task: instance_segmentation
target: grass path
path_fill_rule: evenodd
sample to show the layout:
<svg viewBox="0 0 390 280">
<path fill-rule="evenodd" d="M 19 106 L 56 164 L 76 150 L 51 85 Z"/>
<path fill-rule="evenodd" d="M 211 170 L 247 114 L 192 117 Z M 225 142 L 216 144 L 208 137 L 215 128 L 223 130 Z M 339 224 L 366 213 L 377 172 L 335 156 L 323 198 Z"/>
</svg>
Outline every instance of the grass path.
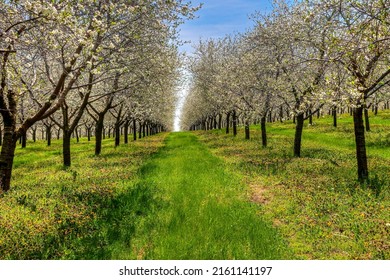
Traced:
<svg viewBox="0 0 390 280">
<path fill-rule="evenodd" d="M 131 240 L 126 241 L 122 238 L 111 246 L 111 258 L 118 259 L 268 259 L 280 259 L 286 256 L 284 245 L 275 230 L 262 220 L 258 213 L 258 206 L 248 202 L 247 190 L 234 175 L 227 173 L 221 161 L 212 155 L 204 145 L 198 142 L 197 137 L 190 133 L 172 133 L 167 138 L 165 147 L 145 165 L 140 170 L 141 179 L 127 198 L 127 205 L 131 208 L 134 203 L 141 203 L 145 206 L 138 212 L 138 222 L 131 226 L 122 226 L 122 237 L 130 229 L 133 236 L 127 235 Z"/>
</svg>

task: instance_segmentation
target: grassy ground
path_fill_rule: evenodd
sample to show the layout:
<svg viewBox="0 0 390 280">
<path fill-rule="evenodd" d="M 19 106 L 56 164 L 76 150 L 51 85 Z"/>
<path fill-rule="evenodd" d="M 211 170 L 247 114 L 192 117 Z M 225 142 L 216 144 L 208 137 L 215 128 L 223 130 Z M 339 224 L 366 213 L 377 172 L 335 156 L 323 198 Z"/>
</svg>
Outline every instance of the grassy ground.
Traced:
<svg viewBox="0 0 390 280">
<path fill-rule="evenodd" d="M 129 227 L 134 228 L 143 208 L 148 206 L 141 203 L 133 203 L 132 199 L 142 199 L 143 194 L 141 190 L 134 187 L 134 182 L 140 167 L 145 161 L 163 145 L 163 140 L 168 134 L 161 135 L 143 139 L 128 145 L 122 145 L 115 150 L 112 139 L 104 140 L 102 156 L 94 157 L 94 144 L 83 139 L 80 143 L 72 143 L 72 167 L 68 169 L 62 168 L 61 141 L 53 141 L 52 146 L 47 148 L 45 142 L 29 143 L 26 149 L 17 148 L 11 190 L 0 197 L 0 259 L 90 259 L 109 258 L 110 254 L 106 247 L 121 236 L 117 224 L 123 222 L 127 222 Z M 118 214 L 124 201 L 129 204 L 127 217 L 113 217 L 112 213 Z M 130 229 L 126 233 L 132 233 Z"/>
<path fill-rule="evenodd" d="M 0 194 L 0 259 L 272 259 L 287 258 L 310 259 L 390 259 L 390 148 L 390 111 L 371 118 L 372 131 L 367 134 L 370 175 L 371 181 L 363 187 L 356 180 L 356 167 L 353 137 L 352 121 L 349 116 L 341 116 L 338 129 L 332 127 L 330 118 L 316 119 L 314 126 L 304 127 L 302 158 L 293 158 L 292 151 L 294 124 L 288 123 L 268 125 L 269 148 L 261 149 L 258 127 L 252 127 L 252 140 L 243 140 L 243 130 L 236 138 L 221 131 L 163 134 L 148 138 L 114 149 L 112 139 L 105 139 L 102 156 L 93 156 L 94 146 L 83 138 L 80 144 L 72 144 L 73 166 L 67 169 L 62 168 L 61 141 L 54 141 L 52 147 L 46 147 L 45 143 L 29 143 L 26 149 L 17 148 L 11 192 Z"/>
<path fill-rule="evenodd" d="M 276 259 L 286 257 L 285 247 L 275 231 L 270 225 L 263 221 L 257 213 L 259 209 L 254 203 L 250 203 L 246 193 L 247 187 L 242 184 L 234 175 L 227 173 L 222 162 L 210 154 L 207 148 L 199 143 L 195 136 L 189 133 L 174 133 L 167 138 L 166 146 L 145 165 L 141 168 L 141 179 L 138 184 L 153 193 L 151 200 L 153 204 L 145 214 L 145 218 L 131 244 L 132 250 L 126 250 L 126 244 L 117 243 L 114 258 L 127 259 L 268 259 Z"/>
<path fill-rule="evenodd" d="M 333 128 L 331 118 L 315 119 L 315 125 L 305 127 L 303 134 L 302 158 L 292 158 L 292 150 L 294 131 L 294 125 L 290 123 L 268 125 L 269 146 L 265 149 L 260 148 L 259 127 L 252 127 L 252 140 L 244 140 L 243 131 L 235 138 L 231 135 L 225 135 L 223 131 L 197 132 L 203 142 L 218 156 L 228 163 L 231 171 L 240 174 L 243 182 L 251 187 L 252 200 L 261 204 L 262 214 L 271 220 L 287 240 L 296 258 L 305 259 L 390 259 L 390 111 L 371 118 L 371 132 L 367 133 L 367 142 L 371 182 L 367 185 L 361 187 L 356 180 L 357 174 L 352 119 L 346 115 L 339 117 L 339 128 Z"/>
<path fill-rule="evenodd" d="M 226 172 L 223 162 L 210 154 L 205 146 L 199 143 L 194 135 L 187 133 L 175 133 L 169 135 L 165 134 L 145 139 L 114 149 L 112 140 L 105 140 L 102 155 L 98 157 L 93 156 L 94 145 L 84 140 L 80 143 L 72 145 L 73 165 L 68 169 L 62 168 L 61 141 L 54 141 L 52 147 L 46 147 L 44 143 L 30 143 L 26 149 L 17 149 L 12 189 L 0 198 L 0 259 L 272 259 L 285 258 L 289 256 L 285 245 L 270 223 L 264 222 L 258 214 L 259 208 L 255 203 L 249 203 L 248 190 L 235 175 Z"/>
</svg>

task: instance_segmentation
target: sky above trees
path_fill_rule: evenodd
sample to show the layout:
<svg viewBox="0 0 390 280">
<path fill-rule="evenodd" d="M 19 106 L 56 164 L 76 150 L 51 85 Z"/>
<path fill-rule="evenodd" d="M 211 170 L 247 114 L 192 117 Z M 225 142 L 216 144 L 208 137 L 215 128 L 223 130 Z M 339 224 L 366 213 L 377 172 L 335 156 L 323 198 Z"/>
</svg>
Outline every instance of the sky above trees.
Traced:
<svg viewBox="0 0 390 280">
<path fill-rule="evenodd" d="M 187 21 L 182 25 L 180 34 L 183 41 L 189 41 L 192 43 L 187 43 L 180 48 L 190 54 L 193 50 L 192 45 L 196 44 L 200 39 L 215 38 L 219 38 L 223 37 L 227 34 L 232 34 L 236 32 L 244 32 L 255 24 L 253 22 L 250 18 L 250 15 L 256 12 L 267 12 L 271 11 L 271 0 L 195 0 L 191 2 L 196 6 L 202 3 L 202 8 L 196 12 L 197 19 Z"/>
<path fill-rule="evenodd" d="M 193 46 L 200 42 L 198 40 L 205 40 L 211 38 L 223 38 L 226 34 L 243 33 L 255 25 L 250 16 L 257 12 L 266 13 L 271 11 L 272 7 L 272 0 L 192 0 L 193 6 L 203 5 L 196 13 L 196 18 L 185 22 L 180 28 L 180 34 L 181 40 L 186 43 L 180 46 L 180 51 L 185 52 L 190 56 L 194 50 Z M 180 124 L 181 108 L 187 94 L 188 85 L 184 84 L 179 91 L 179 98 L 174 124 L 174 131 L 180 130 Z"/>
</svg>

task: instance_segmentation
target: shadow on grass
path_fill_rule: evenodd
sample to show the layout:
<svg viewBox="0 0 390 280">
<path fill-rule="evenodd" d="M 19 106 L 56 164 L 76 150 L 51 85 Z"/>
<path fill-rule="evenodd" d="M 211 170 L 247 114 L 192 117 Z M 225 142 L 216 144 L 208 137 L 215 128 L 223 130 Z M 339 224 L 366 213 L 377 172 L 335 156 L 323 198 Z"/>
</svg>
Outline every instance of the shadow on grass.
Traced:
<svg viewBox="0 0 390 280">
<path fill-rule="evenodd" d="M 100 202 L 100 205 L 96 205 L 97 213 L 97 217 L 94 222 L 94 227 L 91 232 L 82 238 L 76 241 L 76 251 L 74 257 L 76 259 L 90 259 L 94 260 L 109 259 L 113 259 L 113 252 L 118 248 L 127 248 L 130 252 L 132 245 L 132 241 L 136 233 L 137 225 L 159 208 L 159 201 L 156 195 L 156 188 L 150 183 L 141 182 L 128 190 L 128 191 L 112 198 L 113 199 L 100 201 L 98 197 L 89 197 L 90 203 L 96 203 Z"/>
</svg>

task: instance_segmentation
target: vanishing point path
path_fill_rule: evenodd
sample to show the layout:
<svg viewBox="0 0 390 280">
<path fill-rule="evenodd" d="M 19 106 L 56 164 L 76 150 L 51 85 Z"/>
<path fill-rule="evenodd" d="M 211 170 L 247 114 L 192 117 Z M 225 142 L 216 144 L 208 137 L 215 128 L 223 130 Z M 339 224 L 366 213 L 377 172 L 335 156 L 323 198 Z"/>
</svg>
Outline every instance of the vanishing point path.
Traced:
<svg viewBox="0 0 390 280">
<path fill-rule="evenodd" d="M 111 249 L 111 257 L 119 259 L 230 259 L 283 259 L 284 246 L 276 231 L 269 225 L 263 221 L 257 212 L 259 206 L 251 203 L 248 199 L 246 186 L 242 184 L 237 176 L 227 172 L 222 161 L 214 156 L 208 151 L 207 147 L 198 141 L 196 136 L 190 133 L 172 133 L 167 137 L 165 145 L 158 153 L 140 169 L 140 180 L 135 188 L 129 196 L 128 206 L 133 207 L 135 203 L 142 206 L 135 210 L 123 211 L 122 215 L 132 215 L 133 220 L 126 223 L 122 222 L 122 237 L 126 236 L 126 242 L 118 241 Z M 126 234 L 127 229 L 131 233 Z M 137 222 L 132 223 L 136 218 Z"/>
</svg>

